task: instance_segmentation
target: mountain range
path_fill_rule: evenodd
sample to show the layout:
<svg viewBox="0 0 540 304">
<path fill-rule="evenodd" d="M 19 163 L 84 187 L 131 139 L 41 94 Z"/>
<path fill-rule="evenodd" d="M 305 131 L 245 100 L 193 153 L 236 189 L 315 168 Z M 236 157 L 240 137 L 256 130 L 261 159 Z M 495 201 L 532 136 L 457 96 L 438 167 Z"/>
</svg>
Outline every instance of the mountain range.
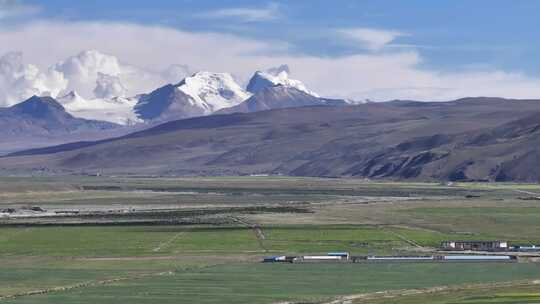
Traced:
<svg viewBox="0 0 540 304">
<path fill-rule="evenodd" d="M 290 78 L 287 65 L 265 71 L 256 71 L 244 90 L 228 73 L 197 72 L 175 84 L 167 84 L 150 92 L 132 97 L 104 97 L 87 100 L 73 90 L 57 98 L 34 96 L 9 108 L 0 108 L 0 125 L 3 133 L 0 139 L 0 173 L 11 174 L 45 173 L 50 174 L 79 174 L 94 173 L 129 175 L 248 175 L 253 174 L 431 180 L 482 181 L 540 181 L 540 108 L 540 100 L 514 100 L 498 98 L 468 98 L 447 102 L 392 101 L 377 103 L 356 103 L 346 100 L 324 98 L 306 88 L 302 82 Z"/>
<path fill-rule="evenodd" d="M 86 100 L 73 91 L 57 99 L 60 103 L 64 105 L 67 111 L 76 116 L 83 118 L 107 121 L 121 125 L 132 126 L 138 124 L 154 124 L 179 119 L 201 116 L 210 115 L 224 109 L 229 109 L 237 106 L 245 109 L 250 107 L 243 105 L 251 98 L 263 93 L 268 89 L 279 86 L 282 94 L 298 95 L 297 90 L 306 96 L 301 98 L 307 102 L 293 102 L 289 105 L 281 99 L 275 107 L 281 107 L 324 103 L 317 94 L 307 89 L 301 81 L 289 78 L 289 68 L 284 64 L 283 66 L 265 71 L 257 71 L 250 80 L 246 89 L 239 85 L 230 74 L 202 71 L 185 78 L 177 84 L 167 84 L 148 93 L 142 94 L 128 98 L 122 97 L 114 97 L 110 99 L 98 99 Z M 273 100 L 267 102 L 265 108 L 269 109 L 274 108 Z M 260 102 L 265 96 L 256 97 Z"/>
<path fill-rule="evenodd" d="M 213 114 L 220 111 L 245 112 L 276 108 L 310 105 L 325 104 L 326 101 L 307 89 L 302 82 L 290 79 L 288 67 L 284 66 L 274 69 L 263 72 L 257 71 L 250 81 L 246 90 L 239 85 L 229 73 L 198 72 L 175 84 L 167 84 L 150 92 L 131 97 L 116 97 L 85 99 L 75 91 L 71 91 L 56 98 L 35 96 L 10 108 L 0 108 L 4 115 L 0 116 L 0 125 L 5 125 L 5 136 L 0 137 L 0 154 L 25 149 L 84 140 L 95 140 L 129 133 L 168 121 Z M 49 105 L 37 108 L 29 115 L 16 110 L 38 99 L 45 102 Z M 39 117 L 41 109 L 45 111 L 47 107 L 54 108 L 58 115 Z M 64 119 L 63 124 L 58 121 L 59 116 L 72 117 L 71 122 Z M 274 90 L 276 94 L 268 94 Z"/>
<path fill-rule="evenodd" d="M 182 175 L 241 175 L 260 174 L 301 176 L 350 177 L 397 179 L 473 181 L 519 181 L 540 182 L 540 100 L 512 100 L 496 98 L 469 98 L 449 102 L 430 102 L 396 101 L 348 106 L 320 105 L 277 109 L 247 113 L 219 114 L 173 121 L 127 135 L 94 142 L 84 142 L 19 152 L 0 159 L 0 171 L 10 174 L 28 172 L 45 171 L 49 174 L 79 174 L 84 173 L 155 175 L 175 176 Z"/>
</svg>

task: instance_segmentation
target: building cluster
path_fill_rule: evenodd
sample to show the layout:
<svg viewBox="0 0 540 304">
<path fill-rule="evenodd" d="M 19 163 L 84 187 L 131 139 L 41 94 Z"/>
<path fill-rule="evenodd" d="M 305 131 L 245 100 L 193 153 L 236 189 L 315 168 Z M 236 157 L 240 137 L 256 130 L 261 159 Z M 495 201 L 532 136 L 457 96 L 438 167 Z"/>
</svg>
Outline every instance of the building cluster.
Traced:
<svg viewBox="0 0 540 304">
<path fill-rule="evenodd" d="M 540 246 L 526 246 L 518 245 L 510 246 L 509 243 L 510 242 L 497 240 L 498 241 L 477 241 L 468 240 L 464 241 L 445 241 L 441 243 L 440 249 L 447 251 L 476 251 L 499 252 L 540 252 Z"/>
<path fill-rule="evenodd" d="M 352 256 L 347 252 L 330 252 L 324 255 L 282 256 L 273 256 L 264 258 L 263 262 L 272 263 L 307 263 L 342 262 L 351 263 L 374 262 L 473 262 L 512 262 L 517 261 L 517 256 L 499 254 L 495 255 L 483 254 L 460 254 L 413 256 L 376 256 L 372 255 L 366 256 Z M 530 245 L 525 246 L 519 245 L 510 246 L 508 241 L 476 241 L 467 240 L 463 241 L 445 241 L 441 243 L 440 250 L 447 251 L 493 252 L 507 253 L 508 252 L 540 252 L 540 246 Z"/>
<path fill-rule="evenodd" d="M 345 252 L 335 252 L 324 255 L 285 256 L 274 256 L 264 258 L 263 262 L 270 263 L 380 263 L 403 262 L 512 262 L 517 261 L 517 257 L 508 255 L 440 255 L 418 256 L 352 256 Z"/>
</svg>

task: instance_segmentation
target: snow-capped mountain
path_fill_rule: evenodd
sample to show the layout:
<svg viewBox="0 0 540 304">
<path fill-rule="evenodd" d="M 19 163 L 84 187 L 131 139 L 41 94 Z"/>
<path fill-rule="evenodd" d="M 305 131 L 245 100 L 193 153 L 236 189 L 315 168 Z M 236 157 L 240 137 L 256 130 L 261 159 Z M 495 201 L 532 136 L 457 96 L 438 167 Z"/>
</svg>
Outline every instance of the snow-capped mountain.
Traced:
<svg viewBox="0 0 540 304">
<path fill-rule="evenodd" d="M 247 91 L 253 94 L 255 94 L 261 91 L 266 88 L 278 85 L 281 85 L 285 87 L 291 87 L 308 94 L 319 98 L 319 95 L 312 91 L 308 90 L 304 84 L 300 81 L 289 78 L 290 71 L 288 65 L 282 65 L 281 67 L 269 69 L 265 71 L 257 71 L 252 77 L 249 82 L 247 87 Z"/>
<path fill-rule="evenodd" d="M 215 113 L 247 112 L 264 110 L 276 108 L 306 106 L 311 105 L 333 105 L 334 103 L 320 97 L 315 93 L 307 89 L 301 81 L 290 79 L 288 66 L 283 65 L 276 68 L 269 69 L 264 72 L 259 71 L 254 74 L 245 90 L 238 84 L 230 74 L 202 71 L 185 78 L 177 84 L 169 84 L 161 87 L 149 93 L 128 98 L 124 97 L 110 97 L 87 99 L 74 91 L 57 98 L 59 102 L 71 114 L 80 118 L 105 121 L 127 126 L 144 123 L 156 123 L 193 117 L 209 115 Z M 340 104 L 346 103 L 340 100 Z"/>
<path fill-rule="evenodd" d="M 255 94 L 245 90 L 228 73 L 199 72 L 185 78 L 177 84 L 167 84 L 148 93 L 126 98 L 126 93 L 117 77 L 98 74 L 93 98 L 73 90 L 68 93 L 59 93 L 59 97 L 35 97 L 10 109 L 0 107 L 0 125 L 10 126 L 10 137 L 4 137 L 5 142 L 0 141 L 0 153 L 23 149 L 83 140 L 96 139 L 119 136 L 160 123 L 200 116 L 241 112 L 251 112 L 283 108 L 310 106 L 343 106 L 351 103 L 346 101 L 321 98 L 309 90 L 299 81 L 288 78 L 288 68 L 284 66 L 255 74 L 247 87 Z M 41 112 L 47 119 L 38 118 Z"/>
<path fill-rule="evenodd" d="M 177 86 L 170 84 L 168 84 L 140 97 L 138 103 L 135 105 L 134 110 L 138 118 L 146 122 L 162 122 L 172 120 L 204 115 L 204 109 L 198 107 L 192 97 L 179 90 Z"/>
<path fill-rule="evenodd" d="M 340 105 L 349 103 L 342 100 L 337 101 L 321 98 L 315 93 L 307 89 L 304 84 L 300 81 L 289 78 L 289 68 L 285 65 L 275 68 L 269 69 L 264 72 L 256 72 L 249 82 L 246 90 L 239 85 L 230 74 L 203 71 L 195 73 L 176 84 L 167 84 L 148 93 L 127 98 L 117 78 L 111 76 L 98 73 L 97 84 L 94 97 L 88 98 L 74 90 L 60 97 L 56 98 L 69 114 L 79 118 L 103 121 L 125 126 L 131 126 L 137 124 L 153 124 L 168 121 L 208 115 L 215 113 L 248 112 L 278 108 L 320 105 Z M 114 97 L 110 92 L 121 92 L 120 96 Z"/>
<path fill-rule="evenodd" d="M 244 113 L 255 112 L 275 109 L 310 106 L 344 106 L 349 104 L 345 101 L 336 99 L 327 99 L 314 96 L 307 93 L 294 87 L 279 85 L 263 88 L 244 102 L 236 106 L 223 109 L 217 112 L 217 114 Z"/>
<path fill-rule="evenodd" d="M 237 84 L 231 75 L 226 73 L 198 72 L 187 78 L 175 85 L 167 85 L 157 89 L 150 93 L 141 96 L 135 108 L 136 116 L 143 120 L 162 121 L 185 118 L 196 116 L 202 116 L 211 114 L 221 109 L 236 106 L 249 98 L 251 94 L 243 90 L 241 86 Z"/>
<path fill-rule="evenodd" d="M 137 116 L 134 111 L 134 108 L 138 101 L 137 97 L 128 98 L 120 97 L 114 97 L 110 99 L 97 99 L 86 100 L 75 91 L 72 91 L 67 94 L 58 98 L 58 102 L 63 105 L 66 110 L 74 116 L 86 119 L 106 121 L 122 125 L 133 125 L 142 121 Z"/>
<path fill-rule="evenodd" d="M 177 88 L 192 98 L 197 105 L 205 110 L 205 114 L 210 114 L 220 109 L 234 106 L 239 104 L 251 96 L 252 95 L 247 92 L 238 84 L 235 81 L 231 75 L 227 73 L 197 72 L 192 76 L 186 78 L 176 86 Z"/>
</svg>

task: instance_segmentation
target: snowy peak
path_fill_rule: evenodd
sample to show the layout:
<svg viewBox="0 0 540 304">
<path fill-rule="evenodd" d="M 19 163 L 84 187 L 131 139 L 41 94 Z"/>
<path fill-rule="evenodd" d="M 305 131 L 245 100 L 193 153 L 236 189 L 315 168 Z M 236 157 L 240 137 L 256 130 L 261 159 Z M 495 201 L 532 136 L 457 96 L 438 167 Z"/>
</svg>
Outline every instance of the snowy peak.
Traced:
<svg viewBox="0 0 540 304">
<path fill-rule="evenodd" d="M 271 87 L 265 88 L 260 91 L 241 104 L 237 106 L 225 109 L 219 111 L 218 114 L 243 113 L 254 112 L 275 109 L 310 106 L 344 106 L 348 104 L 345 101 L 320 98 L 309 94 L 296 88 L 282 85 L 276 85 Z"/>
<path fill-rule="evenodd" d="M 266 73 L 259 71 L 257 71 L 252 77 L 249 82 L 247 86 L 247 91 L 253 94 L 256 94 L 264 90 L 264 89 L 276 86 L 276 82 L 272 81 L 273 77 L 269 77 Z"/>
<path fill-rule="evenodd" d="M 192 98 L 193 105 L 202 108 L 205 114 L 210 114 L 220 109 L 234 106 L 239 104 L 250 97 L 250 94 L 242 89 L 236 82 L 230 74 L 226 73 L 198 72 L 180 82 L 176 88 Z"/>
<path fill-rule="evenodd" d="M 202 71 L 185 78 L 179 84 L 168 84 L 149 93 L 130 98 L 123 97 L 123 89 L 116 90 L 117 79 L 109 75 L 97 73 L 101 80 L 102 94 L 94 94 L 102 97 L 88 99 L 74 90 L 58 98 L 58 106 L 75 117 L 91 120 L 100 120 L 126 126 L 142 123 L 156 123 L 199 116 L 209 115 L 221 110 L 229 108 L 234 109 L 256 95 L 261 95 L 256 98 L 256 102 L 249 103 L 250 111 L 254 109 L 267 109 L 296 106 L 327 104 L 304 86 L 302 82 L 289 78 L 289 67 L 284 65 L 278 67 L 255 73 L 249 84 L 248 88 L 253 94 L 243 89 L 234 79 L 231 74 Z M 99 61 L 98 54 L 91 52 L 85 52 L 80 55 L 82 61 L 87 62 Z M 105 94 L 105 92 L 117 92 L 122 94 Z"/>
<path fill-rule="evenodd" d="M 86 100 L 75 91 L 71 91 L 58 99 L 59 103 L 63 105 L 69 113 L 76 117 L 92 120 L 101 120 L 121 125 L 132 125 L 140 122 L 135 115 L 133 108 L 137 102 L 137 98 L 130 98 L 116 97 L 109 99 L 98 98 L 94 99 Z"/>
<path fill-rule="evenodd" d="M 66 94 L 62 96 L 57 98 L 57 101 L 61 104 L 65 106 L 66 105 L 74 103 L 80 103 L 85 102 L 85 99 L 80 96 L 77 92 L 73 90 Z"/>
<path fill-rule="evenodd" d="M 160 122 L 199 116 L 209 115 L 221 109 L 235 106 L 252 96 L 239 86 L 230 74 L 224 73 L 202 72 L 198 72 L 175 85 L 166 85 L 142 96 L 135 107 L 135 112 L 139 118 L 145 121 Z"/>
<path fill-rule="evenodd" d="M 250 80 L 247 87 L 247 91 L 253 94 L 255 94 L 261 91 L 266 88 L 278 85 L 280 85 L 297 89 L 312 96 L 319 97 L 315 92 L 308 90 L 304 84 L 300 81 L 289 78 L 290 71 L 288 65 L 282 65 L 275 68 L 271 68 L 265 71 L 257 71 Z"/>
<path fill-rule="evenodd" d="M 177 86 L 170 84 L 168 84 L 147 94 L 143 94 L 134 108 L 137 117 L 147 122 L 151 121 L 160 122 L 169 120 L 187 118 L 193 116 L 200 116 L 204 115 L 203 110 L 195 105 L 195 102 L 192 97 L 179 90 Z"/>
<path fill-rule="evenodd" d="M 269 68 L 266 72 L 270 74 L 275 76 L 283 72 L 285 72 L 288 74 L 290 74 L 290 69 L 288 65 L 284 64 L 277 67 Z"/>
</svg>

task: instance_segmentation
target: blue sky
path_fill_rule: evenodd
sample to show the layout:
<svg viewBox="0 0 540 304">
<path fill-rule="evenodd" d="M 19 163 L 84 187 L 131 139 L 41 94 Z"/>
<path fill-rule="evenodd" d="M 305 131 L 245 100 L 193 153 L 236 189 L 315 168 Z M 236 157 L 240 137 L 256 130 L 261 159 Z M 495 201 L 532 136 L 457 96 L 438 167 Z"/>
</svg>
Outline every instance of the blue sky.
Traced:
<svg viewBox="0 0 540 304">
<path fill-rule="evenodd" d="M 285 41 L 291 44 L 296 52 L 327 56 L 338 56 L 361 50 L 341 41 L 332 41 L 325 32 L 336 28 L 359 27 L 393 30 L 407 34 L 395 40 L 395 44 L 404 44 L 408 47 L 416 46 L 425 58 L 425 65 L 445 69 L 467 68 L 471 65 L 520 70 L 535 75 L 540 74 L 540 60 L 536 59 L 536 54 L 540 53 L 540 41 L 537 36 L 540 25 L 540 1 L 462 0 L 384 1 L 346 0 L 336 1 L 306 0 L 284 1 L 235 1 L 157 0 L 153 1 L 105 0 L 81 1 L 50 0 L 46 1 L 27 1 L 26 3 L 41 7 L 43 11 L 31 17 L 73 20 L 95 20 L 122 21 L 146 24 L 159 24 L 187 30 L 227 32 L 248 37 Z M 257 21 L 241 17 L 221 18 L 202 18 L 210 12 L 235 8 L 242 8 L 262 11 L 267 9 L 274 17 Z"/>
<path fill-rule="evenodd" d="M 289 64 L 294 74 L 316 90 L 326 95 L 362 99 L 367 98 L 381 100 L 396 98 L 428 100 L 438 100 L 476 95 L 491 95 L 526 98 L 540 97 L 540 69 L 538 32 L 540 28 L 540 1 L 464 0 L 421 0 L 399 1 L 369 0 L 296 0 L 292 1 L 198 0 L 156 0 L 152 1 L 104 0 L 82 1 L 54 0 L 0 0 L 0 54 L 12 51 L 23 51 L 26 60 L 42 69 L 86 49 L 96 49 L 117 57 L 122 62 L 147 70 L 165 69 L 168 64 L 188 65 L 193 69 L 227 70 L 244 82 L 253 69 L 264 69 L 282 63 Z M 88 39 L 78 38 L 76 30 L 87 35 Z M 331 77 L 326 75 L 330 69 L 335 74 Z"/>
</svg>

